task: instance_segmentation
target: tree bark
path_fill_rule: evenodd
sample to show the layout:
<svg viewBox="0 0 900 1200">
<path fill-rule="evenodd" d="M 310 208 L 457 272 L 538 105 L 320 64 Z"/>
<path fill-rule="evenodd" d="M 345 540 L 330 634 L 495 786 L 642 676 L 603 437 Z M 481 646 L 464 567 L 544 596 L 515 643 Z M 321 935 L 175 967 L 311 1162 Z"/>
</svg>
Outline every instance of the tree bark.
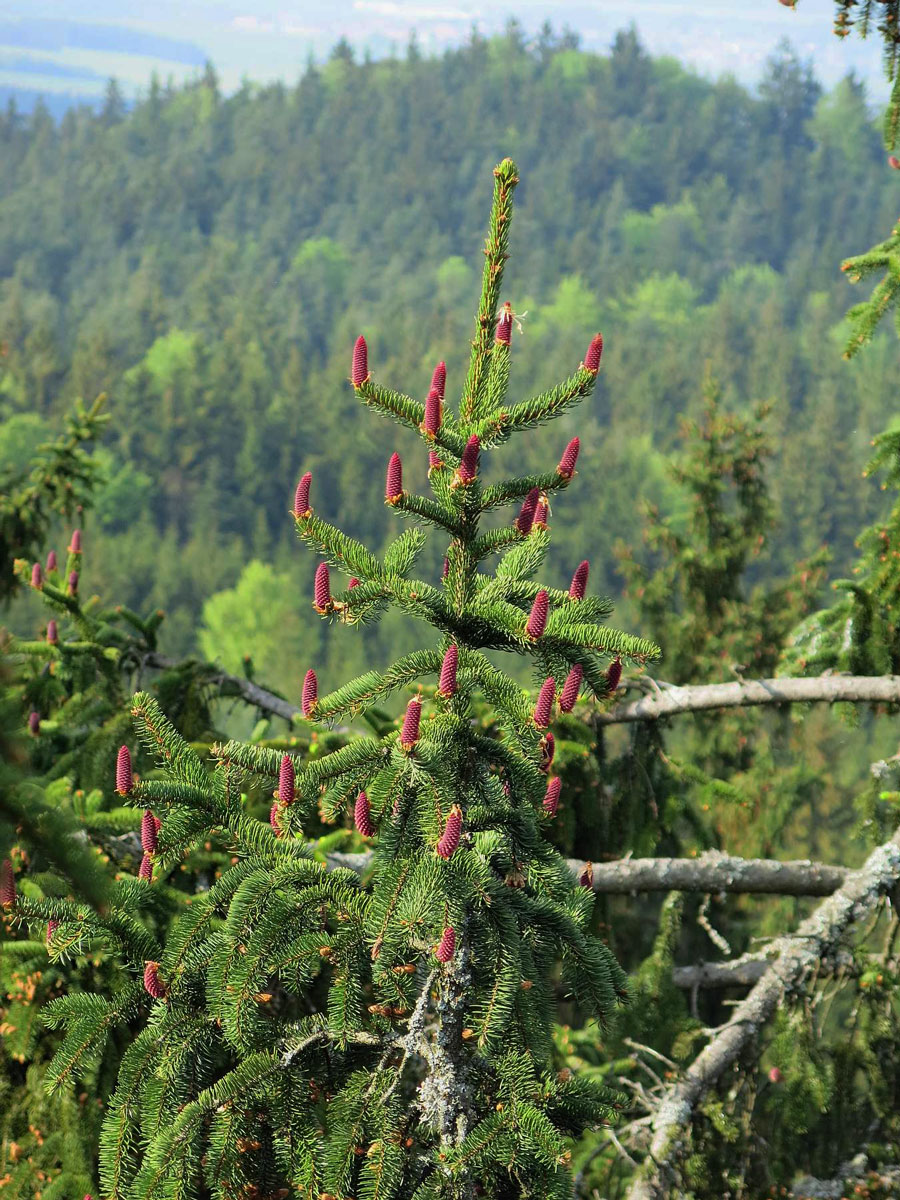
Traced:
<svg viewBox="0 0 900 1200">
<path fill-rule="evenodd" d="M 796 703 L 900 703 L 900 676 L 873 676 L 830 675 L 815 677 L 789 677 L 680 687 L 666 683 L 658 683 L 657 688 L 633 702 L 618 705 L 606 712 L 598 712 L 593 719 L 599 726 L 650 720 L 685 713 L 727 708 Z"/>
<path fill-rule="evenodd" d="M 851 926 L 869 915 L 884 895 L 900 884 L 900 829 L 891 839 L 873 852 L 862 867 L 848 874 L 840 888 L 826 900 L 795 931 L 776 940 L 770 948 L 771 960 L 765 973 L 689 1068 L 666 1091 L 653 1117 L 651 1141 L 647 1158 L 627 1192 L 627 1200 L 658 1200 L 678 1194 L 678 1162 L 689 1140 L 690 1125 L 698 1102 L 757 1036 L 789 992 L 803 987 L 822 959 L 832 954 Z"/>
</svg>

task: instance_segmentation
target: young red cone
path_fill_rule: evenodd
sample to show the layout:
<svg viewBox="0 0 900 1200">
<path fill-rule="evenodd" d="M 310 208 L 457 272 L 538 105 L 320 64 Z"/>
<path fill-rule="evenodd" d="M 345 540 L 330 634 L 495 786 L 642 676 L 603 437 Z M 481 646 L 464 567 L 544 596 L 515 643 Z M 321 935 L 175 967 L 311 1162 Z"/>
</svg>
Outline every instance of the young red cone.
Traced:
<svg viewBox="0 0 900 1200">
<path fill-rule="evenodd" d="M 455 694 L 457 690 L 458 648 L 455 644 L 447 648 L 444 656 L 439 679 L 438 692 L 441 696 L 449 697 Z"/>
<path fill-rule="evenodd" d="M 407 751 L 411 751 L 418 741 L 421 715 L 421 700 L 417 697 L 413 697 L 408 703 L 399 740 L 402 748 Z"/>
<path fill-rule="evenodd" d="M 363 336 L 359 336 L 356 341 L 353 352 L 351 377 L 354 388 L 359 388 L 369 377 L 367 357 L 367 345 Z"/>
<path fill-rule="evenodd" d="M 507 301 L 502 307 L 497 319 L 497 324 L 495 338 L 496 342 L 509 346 L 511 341 L 512 323 L 512 307 Z"/>
<path fill-rule="evenodd" d="M 46 568 L 46 572 L 49 573 L 57 569 L 57 556 L 55 550 L 50 550 L 47 557 Z"/>
<path fill-rule="evenodd" d="M 156 821 L 154 815 L 150 809 L 145 809 L 142 817 L 141 828 L 141 841 L 143 851 L 147 854 L 156 854 L 158 847 L 158 842 Z"/>
<path fill-rule="evenodd" d="M 442 573 L 442 581 L 446 580 L 449 574 L 449 560 L 446 556 L 443 560 Z"/>
<path fill-rule="evenodd" d="M 68 592 L 72 597 L 77 596 L 79 580 L 79 573 L 75 570 L 70 572 L 68 579 Z"/>
<path fill-rule="evenodd" d="M 548 731 L 542 740 L 541 745 L 541 754 L 539 768 L 544 774 L 548 773 L 552 764 L 555 754 L 555 739 L 553 733 Z"/>
<path fill-rule="evenodd" d="M 570 586 L 569 593 L 570 598 L 581 601 L 585 597 L 590 568 L 588 560 L 584 560 L 578 566 L 574 572 Z"/>
<path fill-rule="evenodd" d="M 402 471 L 402 463 L 399 455 L 394 451 L 389 461 L 386 475 L 385 498 L 386 503 L 393 505 L 399 501 L 403 494 Z"/>
<path fill-rule="evenodd" d="M 58 928 L 60 923 L 58 920 L 50 919 L 47 924 L 46 933 L 46 943 L 50 943 Z"/>
<path fill-rule="evenodd" d="M 552 817 L 557 816 L 562 779 L 558 776 L 549 780 L 543 802 L 543 809 Z"/>
<path fill-rule="evenodd" d="M 533 720 L 538 729 L 545 729 L 550 725 L 555 697 L 556 686 L 554 677 L 547 677 L 541 688 L 536 705 Z"/>
<path fill-rule="evenodd" d="M 557 467 L 557 471 L 559 475 L 566 479 L 571 479 L 575 473 L 575 468 L 580 448 L 580 440 L 576 435 L 568 444 L 565 449 Z"/>
<path fill-rule="evenodd" d="M 348 590 L 357 587 L 360 583 L 359 578 L 355 577 L 351 577 L 348 584 Z"/>
<path fill-rule="evenodd" d="M 429 465 L 428 472 L 430 477 L 431 472 L 435 470 L 439 470 L 444 467 L 444 463 L 438 452 L 431 450 L 429 452 Z"/>
<path fill-rule="evenodd" d="M 46 637 L 49 644 L 54 645 L 58 644 L 58 630 L 56 621 L 52 619 L 48 623 Z"/>
<path fill-rule="evenodd" d="M 610 696 L 614 695 L 620 683 L 622 672 L 622 665 L 621 660 L 618 656 L 608 667 L 607 672 L 608 693 Z"/>
<path fill-rule="evenodd" d="M 43 580 L 43 574 L 41 566 L 39 563 L 35 562 L 32 567 L 31 574 L 31 586 L 36 589 L 42 588 Z"/>
<path fill-rule="evenodd" d="M 769 1080 L 774 1084 L 778 1084 L 782 1082 L 783 1078 L 783 1073 L 777 1066 L 773 1066 L 768 1073 Z"/>
<path fill-rule="evenodd" d="M 603 339 L 601 334 L 597 333 L 592 340 L 585 355 L 584 364 L 584 368 L 591 373 L 596 375 L 599 369 L 603 348 Z"/>
<path fill-rule="evenodd" d="M 277 801 L 272 804 L 270 810 L 269 819 L 271 827 L 277 837 L 282 836 L 282 828 L 278 819 L 279 813 L 279 805 Z"/>
<path fill-rule="evenodd" d="M 455 951 L 455 931 L 453 927 L 448 927 L 443 930 L 440 941 L 435 951 L 435 956 L 440 963 L 445 964 L 451 960 Z"/>
<path fill-rule="evenodd" d="M 301 702 L 301 710 L 304 717 L 308 718 L 312 716 L 316 707 L 318 698 L 318 686 L 316 672 L 310 668 L 306 674 L 303 684 Z"/>
<path fill-rule="evenodd" d="M 571 669 L 566 679 L 560 696 L 559 705 L 560 711 L 564 713 L 571 713 L 578 698 L 583 676 L 583 667 L 579 664 L 575 664 Z"/>
<path fill-rule="evenodd" d="M 440 428 L 442 416 L 442 408 L 441 395 L 433 386 L 428 394 L 425 404 L 424 417 L 421 429 L 427 436 L 434 437 Z"/>
<path fill-rule="evenodd" d="M 354 812 L 354 820 L 357 831 L 364 837 L 372 837 L 376 833 L 371 820 L 371 810 L 369 801 L 365 791 L 361 791 L 356 800 Z"/>
<path fill-rule="evenodd" d="M 533 524 L 533 528 L 545 529 L 548 527 L 549 509 L 549 504 L 546 497 L 541 497 L 537 505 L 534 516 Z"/>
<path fill-rule="evenodd" d="M 442 835 L 436 847 L 437 854 L 444 859 L 450 859 L 459 846 L 462 828 L 462 812 L 458 806 L 454 805 L 451 809 Z"/>
<path fill-rule="evenodd" d="M 593 889 L 593 885 L 594 879 L 592 862 L 587 861 L 583 870 L 579 875 L 578 880 L 579 885 L 586 888 Z"/>
<path fill-rule="evenodd" d="M 480 440 L 477 435 L 472 435 L 468 440 L 464 449 L 460 464 L 455 474 L 456 481 L 461 485 L 466 486 L 476 478 L 480 448 Z"/>
<path fill-rule="evenodd" d="M 133 788 L 133 776 L 130 752 L 127 746 L 123 745 L 118 752 L 116 771 L 116 791 L 122 795 L 129 795 Z"/>
<path fill-rule="evenodd" d="M 35 737 L 39 736 L 40 730 L 40 715 L 36 710 L 32 710 L 29 714 L 28 723 L 29 732 Z"/>
<path fill-rule="evenodd" d="M 309 502 L 312 478 L 311 472 L 306 472 L 300 479 L 297 485 L 295 493 L 294 507 L 293 511 L 296 518 L 305 518 L 310 514 L 311 510 Z"/>
<path fill-rule="evenodd" d="M 529 492 L 524 501 L 519 514 L 514 524 L 521 534 L 526 535 L 531 531 L 540 497 L 540 490 L 536 487 Z"/>
<path fill-rule="evenodd" d="M 159 976 L 159 962 L 147 961 L 145 967 L 143 981 L 145 989 L 152 998 L 157 999 L 163 999 L 168 995 L 168 990 L 162 981 Z"/>
<path fill-rule="evenodd" d="M 16 888 L 13 867 L 10 858 L 5 858 L 0 865 L 0 906 L 7 908 L 12 907 L 16 901 Z"/>
<path fill-rule="evenodd" d="M 295 795 L 295 773 L 292 761 L 288 755 L 284 753 L 280 764 L 278 790 L 277 794 L 279 804 L 286 807 L 294 803 Z M 317 687 L 314 687 L 312 699 L 315 703 Z M 312 682 L 316 683 L 314 673 Z M 304 695 L 307 690 L 304 683 Z"/>
<path fill-rule="evenodd" d="M 317 568 L 314 583 L 314 608 L 321 614 L 326 614 L 332 611 L 333 605 L 330 588 L 330 577 L 328 565 L 323 562 Z"/>
<path fill-rule="evenodd" d="M 74 529 L 72 533 L 70 543 L 68 547 L 68 553 L 77 554 L 81 553 L 82 548 L 81 541 L 81 531 L 78 529 Z"/>
<path fill-rule="evenodd" d="M 143 881 L 152 882 L 152 859 L 150 855 L 145 852 L 142 857 L 138 873 L 138 878 Z"/>
<path fill-rule="evenodd" d="M 537 640 L 542 636 L 545 630 L 549 613 L 549 596 L 547 590 L 541 589 L 535 596 L 526 626 L 526 635 L 533 640 Z"/>
<path fill-rule="evenodd" d="M 446 366 L 444 361 L 440 361 L 435 368 L 433 374 L 431 382 L 430 389 L 436 391 L 441 401 L 444 399 L 446 378 Z"/>
</svg>

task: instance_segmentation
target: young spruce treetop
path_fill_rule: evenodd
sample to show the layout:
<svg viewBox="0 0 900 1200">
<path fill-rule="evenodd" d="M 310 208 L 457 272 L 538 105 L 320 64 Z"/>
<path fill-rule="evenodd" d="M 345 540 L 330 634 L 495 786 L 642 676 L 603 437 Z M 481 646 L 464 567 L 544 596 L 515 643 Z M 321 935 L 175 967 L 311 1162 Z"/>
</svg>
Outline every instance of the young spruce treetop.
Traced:
<svg viewBox="0 0 900 1200">
<path fill-rule="evenodd" d="M 416 686 L 399 727 L 302 761 L 277 749 L 234 742 L 216 748 L 212 774 L 145 693 L 133 699 L 137 732 L 160 770 L 137 779 L 120 764 L 119 788 L 130 803 L 163 817 L 145 854 L 150 866 L 113 912 L 91 916 L 122 954 L 124 981 L 111 1000 L 74 995 L 55 1002 L 50 1017 L 70 1028 L 60 1056 L 76 1056 L 97 1026 L 138 1019 L 144 1027 L 126 1054 L 105 1120 L 101 1156 L 102 1195 L 112 1200 L 211 1195 L 224 1198 L 301 1196 L 321 1200 L 467 1200 L 471 1197 L 571 1197 L 570 1139 L 609 1117 L 615 1098 L 592 1082 L 554 1069 L 551 1034 L 558 996 L 568 994 L 583 1013 L 602 1020 L 625 995 L 625 976 L 591 926 L 593 894 L 544 836 L 566 796 L 553 772 L 552 720 L 562 691 L 569 712 L 581 687 L 601 701 L 609 694 L 608 664 L 657 656 L 654 644 L 604 626 L 609 603 L 586 595 L 587 564 L 559 588 L 533 581 L 548 548 L 545 500 L 574 481 L 579 442 L 571 441 L 544 473 L 488 484 L 483 479 L 489 450 L 563 413 L 591 393 L 600 363 L 600 335 L 565 382 L 529 400 L 507 403 L 513 312 L 500 298 L 517 174 L 509 158 L 497 166 L 476 332 L 457 412 L 444 402 L 445 367 L 439 363 L 424 403 L 384 386 L 370 368 L 366 341 L 359 337 L 352 354 L 352 385 L 365 405 L 420 433 L 430 460 L 431 497 L 406 491 L 399 455 L 386 456 L 385 504 L 412 522 L 380 559 L 324 519 L 308 472 L 298 485 L 293 512 L 299 537 L 319 556 L 313 607 L 324 619 L 358 625 L 394 605 L 437 631 L 432 645 L 326 694 L 311 669 L 303 685 L 303 719 L 322 724 L 362 713 L 395 690 Z M 208 891 L 197 895 L 160 946 L 139 917 L 187 849 L 215 829 L 234 845 L 234 863 Z M 336 818 L 354 824 L 367 853 L 324 858 L 304 831 Z M 429 527 L 448 542 L 439 584 L 411 577 Z M 488 659 L 487 650 L 525 655 L 535 667 L 535 692 L 526 693 Z M 248 816 L 244 796 L 259 780 L 276 799 L 267 822 Z M 476 694 L 494 709 L 499 737 L 486 736 L 472 718 Z M 500 508 L 511 509 L 507 522 L 484 530 L 481 518 Z"/>
</svg>

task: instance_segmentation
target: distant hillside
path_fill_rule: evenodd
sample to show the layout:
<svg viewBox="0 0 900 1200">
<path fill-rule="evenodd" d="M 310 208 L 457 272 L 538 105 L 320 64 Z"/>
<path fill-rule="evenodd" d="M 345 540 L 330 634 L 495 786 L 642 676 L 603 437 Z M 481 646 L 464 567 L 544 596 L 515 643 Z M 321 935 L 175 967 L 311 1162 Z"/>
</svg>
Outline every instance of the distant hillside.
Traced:
<svg viewBox="0 0 900 1200">
<path fill-rule="evenodd" d="M 376 540 L 386 535 L 380 480 L 396 434 L 360 425 L 346 378 L 353 338 L 365 331 L 378 377 L 422 397 L 435 360 L 447 358 L 450 395 L 462 384 L 492 165 L 506 153 L 516 158 L 522 175 L 508 297 L 527 316 L 514 344 L 514 387 L 523 395 L 578 363 L 592 331 L 602 327 L 608 347 L 594 408 L 548 434 L 532 453 L 550 462 L 561 437 L 583 435 L 582 485 L 553 506 L 556 565 L 561 572 L 588 554 L 598 590 L 618 588 L 611 547 L 640 537 L 639 501 L 673 504 L 663 456 L 677 443 L 678 415 L 695 406 L 707 365 L 720 379 L 733 406 L 771 397 L 779 452 L 774 486 L 785 517 L 772 556 L 758 568 L 771 574 L 827 539 L 843 572 L 859 525 L 878 507 L 877 489 L 859 478 L 870 438 L 895 410 L 896 346 L 886 332 L 856 365 L 840 361 L 842 312 L 855 297 L 837 268 L 843 255 L 868 247 L 896 218 L 898 176 L 887 170 L 861 87 L 848 80 L 827 95 L 789 55 L 773 65 L 756 96 L 731 81 L 705 82 L 670 60 L 652 60 L 633 34 L 620 34 L 609 56 L 587 54 L 551 34 L 528 48 L 516 32 L 474 41 L 441 57 L 359 63 L 345 43 L 295 86 L 246 87 L 225 99 L 212 72 L 189 88 L 155 88 L 132 112 L 112 93 L 100 112 L 71 111 L 57 127 L 45 112 L 0 123 L 0 426 L 0 456 L 16 454 L 42 434 L 73 395 L 108 389 L 115 418 L 105 451 L 111 481 L 87 532 L 89 585 L 140 605 L 173 598 L 171 645 L 188 648 L 204 598 L 235 583 L 249 558 L 275 559 L 280 587 L 304 602 L 309 562 L 294 550 L 286 509 L 299 470 L 314 468 L 316 504 L 346 527 Z M 427 487 L 422 453 L 412 437 L 397 440 L 412 486 Z"/>
</svg>

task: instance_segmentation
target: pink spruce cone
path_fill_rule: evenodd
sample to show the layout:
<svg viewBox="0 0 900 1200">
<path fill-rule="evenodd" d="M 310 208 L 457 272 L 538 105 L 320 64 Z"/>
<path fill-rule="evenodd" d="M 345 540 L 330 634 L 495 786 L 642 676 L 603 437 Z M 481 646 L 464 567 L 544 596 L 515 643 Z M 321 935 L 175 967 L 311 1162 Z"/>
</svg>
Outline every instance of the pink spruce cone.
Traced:
<svg viewBox="0 0 900 1200">
<path fill-rule="evenodd" d="M 367 345 L 364 337 L 360 335 L 357 339 L 353 349 L 351 378 L 354 387 L 359 388 L 369 377 L 367 357 Z"/>
<path fill-rule="evenodd" d="M 161 828 L 162 824 L 162 820 L 155 815 L 153 819 L 157 834 Z"/>
<path fill-rule="evenodd" d="M 565 449 L 557 467 L 557 473 L 566 479 L 571 479 L 575 473 L 575 469 L 580 447 L 580 440 L 576 435 L 568 444 Z"/>
<path fill-rule="evenodd" d="M 79 573 L 75 570 L 70 572 L 68 579 L 68 592 L 72 597 L 77 596 L 79 580 Z"/>
<path fill-rule="evenodd" d="M 889 155 L 887 161 L 889 166 L 893 169 L 900 170 L 900 160 L 894 155 Z M 781 3 L 785 4 L 785 0 L 781 0 Z M 793 3 L 791 5 L 793 8 Z"/>
<path fill-rule="evenodd" d="M 348 584 L 348 590 L 359 586 L 360 582 L 359 578 L 355 577 L 351 577 Z"/>
<path fill-rule="evenodd" d="M 29 714 L 28 723 L 29 732 L 35 737 L 39 736 L 40 730 L 40 715 L 36 710 L 32 710 Z"/>
<path fill-rule="evenodd" d="M 444 467 L 444 463 L 438 452 L 431 450 L 429 452 L 429 465 L 428 472 L 430 477 L 431 472 L 435 470 L 439 470 Z"/>
<path fill-rule="evenodd" d="M 541 497 L 537 505 L 534 516 L 533 524 L 533 528 L 545 529 L 548 527 L 549 509 L 549 504 L 546 497 Z"/>
<path fill-rule="evenodd" d="M 80 554 L 82 550 L 81 539 L 81 533 L 80 529 L 75 529 L 72 533 L 70 543 L 68 547 L 68 552 L 74 554 Z"/>
<path fill-rule="evenodd" d="M 309 501 L 312 478 L 311 472 L 306 472 L 300 479 L 296 487 L 293 514 L 298 518 L 303 518 L 309 515 L 311 511 Z"/>
<path fill-rule="evenodd" d="M 277 837 L 280 837 L 282 833 L 282 828 L 278 819 L 279 813 L 279 805 L 277 801 L 272 804 L 270 809 L 269 820 L 271 828 Z"/>
<path fill-rule="evenodd" d="M 459 467 L 456 473 L 456 478 L 460 484 L 466 485 L 472 482 L 476 476 L 480 451 L 480 441 L 477 435 L 472 435 L 466 443 Z"/>
<path fill-rule="evenodd" d="M 455 951 L 455 945 L 456 939 L 454 927 L 448 927 L 443 930 L 440 941 L 435 951 L 435 956 L 440 963 L 445 964 L 451 960 Z"/>
<path fill-rule="evenodd" d="M 601 334 L 597 333 L 592 340 L 585 355 L 584 364 L 584 368 L 593 374 L 598 372 L 603 349 L 603 339 Z"/>
<path fill-rule="evenodd" d="M 444 361 L 440 361 L 435 368 L 433 374 L 431 382 L 430 389 L 436 391 L 441 401 L 444 399 L 446 379 L 446 366 Z"/>
<path fill-rule="evenodd" d="M 554 677 L 547 677 L 542 685 L 535 708 L 533 720 L 536 726 L 541 729 L 545 729 L 550 725 L 555 697 L 556 686 Z"/>
<path fill-rule="evenodd" d="M 457 690 L 458 646 L 450 645 L 445 652 L 440 673 L 438 691 L 442 696 L 449 697 L 455 694 Z"/>
<path fill-rule="evenodd" d="M 43 574 L 41 566 L 39 563 L 35 562 L 32 567 L 31 574 L 31 585 L 33 588 L 40 589 L 43 583 Z"/>
<path fill-rule="evenodd" d="M 512 793 L 512 790 L 510 782 L 508 779 L 504 779 L 502 783 L 502 788 L 505 796 L 510 797 Z"/>
<path fill-rule="evenodd" d="M 57 569 L 57 556 L 55 550 L 50 550 L 47 557 L 46 568 L 46 572 L 49 573 Z"/>
<path fill-rule="evenodd" d="M 553 817 L 557 816 L 562 781 L 561 777 L 557 776 L 549 780 L 543 802 L 543 810 Z"/>
<path fill-rule="evenodd" d="M 412 750 L 418 741 L 421 715 L 421 700 L 417 697 L 413 697 L 408 703 L 399 741 L 402 748 L 407 751 Z"/>
<path fill-rule="evenodd" d="M 436 847 L 437 854 L 444 859 L 449 859 L 455 852 L 459 845 L 462 828 L 462 813 L 459 807 L 455 804 L 451 809 L 442 835 Z"/>
<path fill-rule="evenodd" d="M 46 933 L 46 940 L 49 945 L 58 928 L 60 923 L 58 920 L 50 919 L 47 924 Z"/>
<path fill-rule="evenodd" d="M 323 562 L 317 568 L 314 583 L 314 608 L 321 614 L 326 614 L 334 608 L 330 588 L 330 577 L 328 565 Z"/>
<path fill-rule="evenodd" d="M 424 419 L 421 428 L 426 435 L 433 437 L 440 428 L 442 416 L 442 408 L 441 395 L 433 386 L 428 394 L 425 404 Z"/>
<path fill-rule="evenodd" d="M 445 557 L 443 561 L 442 574 L 442 581 L 446 580 L 449 574 L 449 558 Z"/>
<path fill-rule="evenodd" d="M 129 795 L 133 788 L 133 777 L 131 756 L 128 747 L 123 744 L 118 752 L 116 771 L 116 791 L 122 795 Z"/>
<path fill-rule="evenodd" d="M 292 761 L 288 755 L 284 753 L 280 765 L 277 797 L 279 804 L 286 807 L 294 803 L 295 797 L 295 773 Z M 316 699 L 314 687 L 313 701 Z M 315 683 L 315 675 L 312 679 Z M 304 685 L 304 694 L 306 689 Z"/>
<path fill-rule="evenodd" d="M 622 665 L 621 660 L 618 656 L 608 667 L 607 672 L 608 693 L 610 696 L 614 695 L 618 688 L 621 679 L 622 671 Z"/>
<path fill-rule="evenodd" d="M 16 888 L 13 867 L 10 858 L 5 858 L 0 865 L 0 906 L 7 908 L 12 907 L 16 902 Z"/>
<path fill-rule="evenodd" d="M 541 747 L 541 754 L 539 768 L 544 774 L 548 773 L 552 764 L 555 754 L 555 739 L 553 734 L 548 731 L 542 740 Z"/>
<path fill-rule="evenodd" d="M 515 526 L 521 534 L 526 535 L 531 531 L 534 521 L 536 511 L 540 497 L 540 491 L 535 486 L 528 494 L 523 503 L 519 514 L 515 522 Z"/>
<path fill-rule="evenodd" d="M 560 696 L 559 705 L 560 711 L 564 713 L 571 713 L 578 698 L 583 676 L 583 667 L 579 664 L 574 664 L 566 679 Z"/>
<path fill-rule="evenodd" d="M 526 627 L 526 635 L 533 640 L 539 639 L 545 631 L 549 613 L 549 596 L 546 590 L 542 589 L 535 596 Z"/>
<path fill-rule="evenodd" d="M 769 1080 L 774 1084 L 778 1084 L 782 1082 L 784 1077 L 782 1071 L 777 1066 L 773 1066 L 768 1073 Z M 898 163 L 898 169 L 900 169 L 900 163 Z"/>
<path fill-rule="evenodd" d="M 385 493 L 385 501 L 389 504 L 395 504 L 403 495 L 402 471 L 402 463 L 399 455 L 395 452 L 391 456 L 387 467 Z"/>
<path fill-rule="evenodd" d="M 309 669 L 305 676 L 302 690 L 301 705 L 301 710 L 304 717 L 308 718 L 313 715 L 318 699 L 318 685 L 316 673 L 313 669 Z"/>
<path fill-rule="evenodd" d="M 138 873 L 138 879 L 143 881 L 152 882 L 152 874 L 153 866 L 151 856 L 145 852 L 142 857 Z"/>
<path fill-rule="evenodd" d="M 51 619 L 48 623 L 46 637 L 49 644 L 54 645 L 58 644 L 58 628 L 55 620 Z"/>
<path fill-rule="evenodd" d="M 142 817 L 141 828 L 141 837 L 142 849 L 147 854 L 155 854 L 158 849 L 158 842 L 156 820 L 153 813 L 150 809 L 145 809 Z"/>
<path fill-rule="evenodd" d="M 508 301 L 502 307 L 497 319 L 497 324 L 495 337 L 495 341 L 510 346 L 512 329 L 512 309 Z"/>
<path fill-rule="evenodd" d="M 569 593 L 570 598 L 577 600 L 581 600 L 585 597 L 589 575 L 590 566 L 588 560 L 583 560 L 578 566 L 574 572 L 570 586 Z"/>
<path fill-rule="evenodd" d="M 155 999 L 163 999 L 168 995 L 168 990 L 162 981 L 159 976 L 159 963 L 151 961 L 146 961 L 143 980 L 145 989 L 150 996 Z"/>
<path fill-rule="evenodd" d="M 371 820 L 371 810 L 369 801 L 365 791 L 361 791 L 355 803 L 354 818 L 356 829 L 363 837 L 372 837 L 376 833 Z"/>
<path fill-rule="evenodd" d="M 579 885 L 586 888 L 593 889 L 593 885 L 594 879 L 592 862 L 587 861 L 582 871 L 579 875 L 578 880 Z"/>
</svg>

